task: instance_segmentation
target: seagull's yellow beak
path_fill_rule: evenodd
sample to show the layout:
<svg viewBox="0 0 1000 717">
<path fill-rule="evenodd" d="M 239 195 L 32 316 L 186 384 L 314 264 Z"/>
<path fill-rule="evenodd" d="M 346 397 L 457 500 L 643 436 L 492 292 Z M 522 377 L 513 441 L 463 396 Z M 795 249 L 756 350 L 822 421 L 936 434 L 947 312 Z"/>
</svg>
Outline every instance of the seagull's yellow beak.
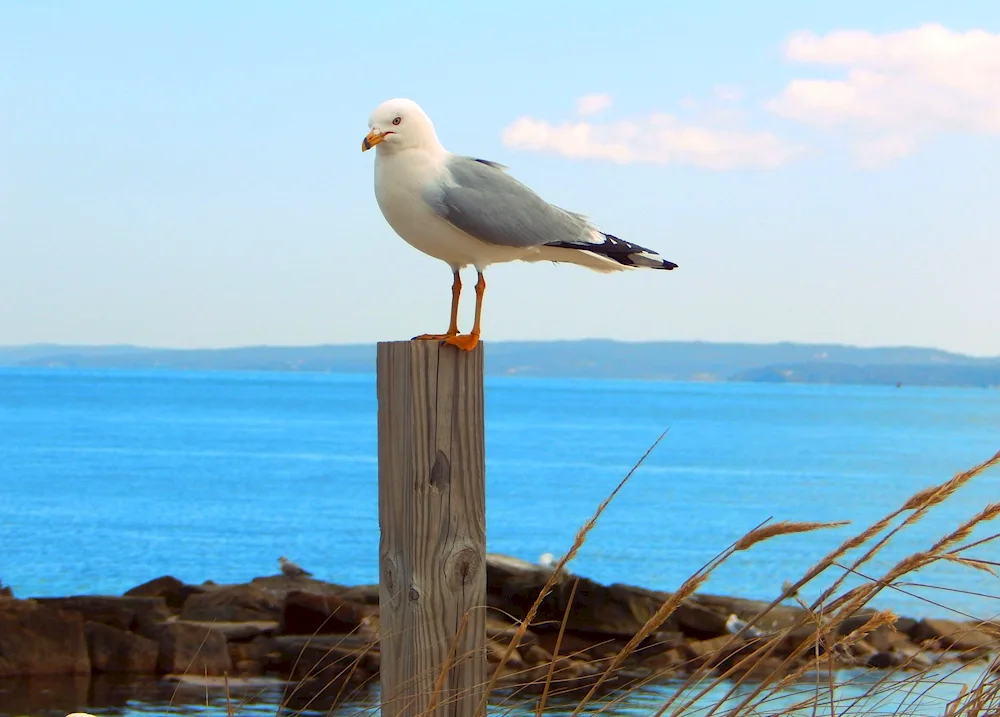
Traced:
<svg viewBox="0 0 1000 717">
<path fill-rule="evenodd" d="M 385 134 L 377 130 L 372 129 L 363 140 L 362 145 L 362 152 L 366 151 L 385 140 Z"/>
</svg>

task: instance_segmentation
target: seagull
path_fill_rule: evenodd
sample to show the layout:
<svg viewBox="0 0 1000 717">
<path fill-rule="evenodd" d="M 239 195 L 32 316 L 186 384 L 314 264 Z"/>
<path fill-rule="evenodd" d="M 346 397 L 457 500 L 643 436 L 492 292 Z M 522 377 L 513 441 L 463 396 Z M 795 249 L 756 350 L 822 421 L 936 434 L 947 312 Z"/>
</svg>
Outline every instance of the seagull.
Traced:
<svg viewBox="0 0 1000 717">
<path fill-rule="evenodd" d="M 549 552 L 545 552 L 539 556 L 538 563 L 541 567 L 550 568 L 554 568 L 558 562 L 553 553 Z"/>
<path fill-rule="evenodd" d="M 293 562 L 289 560 L 284 556 L 280 556 L 278 561 L 282 573 L 288 577 L 305 577 L 312 576 L 312 574 Z"/>
<path fill-rule="evenodd" d="M 678 267 L 654 251 L 598 230 L 585 216 L 551 205 L 506 172 L 506 167 L 493 161 L 454 154 L 444 148 L 428 115 L 411 99 L 390 99 L 374 109 L 369 118 L 369 132 L 362 142 L 362 152 L 375 148 L 374 179 L 376 201 L 388 225 L 412 247 L 449 265 L 453 276 L 450 326 L 444 334 L 421 334 L 413 340 L 437 340 L 471 352 L 480 341 L 482 304 L 486 286 L 484 271 L 491 264 L 515 261 L 572 263 L 603 273 L 642 268 L 670 270 Z M 459 334 L 458 310 L 462 284 L 459 272 L 470 265 L 477 269 L 475 320 L 470 334 Z"/>
<path fill-rule="evenodd" d="M 764 634 L 761 630 L 755 627 L 747 627 L 748 623 L 742 620 L 735 614 L 730 614 L 726 622 L 725 626 L 728 632 L 732 634 L 737 634 L 746 627 L 746 635 L 753 638 L 760 637 Z"/>
</svg>

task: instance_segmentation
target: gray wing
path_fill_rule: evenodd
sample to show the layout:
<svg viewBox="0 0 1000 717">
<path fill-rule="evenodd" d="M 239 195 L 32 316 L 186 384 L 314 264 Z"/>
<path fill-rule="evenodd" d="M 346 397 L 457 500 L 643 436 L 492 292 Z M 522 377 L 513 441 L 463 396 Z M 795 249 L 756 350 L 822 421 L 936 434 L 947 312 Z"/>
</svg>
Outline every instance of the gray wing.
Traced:
<svg viewBox="0 0 1000 717">
<path fill-rule="evenodd" d="M 454 155 L 446 162 L 446 174 L 441 182 L 425 189 L 424 198 L 439 216 L 466 233 L 488 243 L 510 247 L 527 248 L 549 244 L 580 245 L 593 245 L 592 230 L 585 217 L 562 209 L 546 202 L 530 189 L 503 171 L 503 166 L 489 161 Z"/>
</svg>

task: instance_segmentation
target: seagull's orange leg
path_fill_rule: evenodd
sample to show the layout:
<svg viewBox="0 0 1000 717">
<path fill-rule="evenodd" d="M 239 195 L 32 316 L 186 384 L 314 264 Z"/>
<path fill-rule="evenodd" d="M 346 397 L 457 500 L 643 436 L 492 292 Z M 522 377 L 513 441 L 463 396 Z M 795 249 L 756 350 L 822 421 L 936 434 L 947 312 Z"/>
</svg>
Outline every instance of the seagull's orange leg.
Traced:
<svg viewBox="0 0 1000 717">
<path fill-rule="evenodd" d="M 453 275 L 451 317 L 449 329 L 446 334 L 423 334 L 415 337 L 411 340 L 445 340 L 457 336 L 459 332 L 458 325 L 458 317 L 459 301 L 462 288 L 462 284 L 459 271 L 454 271 Z"/>
<path fill-rule="evenodd" d="M 455 346 L 461 350 L 467 351 L 471 351 L 478 345 L 480 338 L 480 328 L 482 304 L 486 286 L 485 278 L 481 270 L 478 274 L 478 279 L 475 287 L 476 297 L 475 319 L 472 331 L 466 335 L 456 335 L 445 339 L 445 343 L 451 345 Z"/>
</svg>

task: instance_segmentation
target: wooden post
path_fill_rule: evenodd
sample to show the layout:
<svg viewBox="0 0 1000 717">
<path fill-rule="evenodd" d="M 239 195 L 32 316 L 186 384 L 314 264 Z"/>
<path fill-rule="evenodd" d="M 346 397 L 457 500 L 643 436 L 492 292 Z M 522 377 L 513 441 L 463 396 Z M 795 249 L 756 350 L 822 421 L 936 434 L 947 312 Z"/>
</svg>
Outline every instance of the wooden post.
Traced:
<svg viewBox="0 0 1000 717">
<path fill-rule="evenodd" d="M 379 342 L 377 364 L 380 551 L 380 628 L 382 717 L 411 717 L 431 712 L 436 717 L 478 717 L 487 678 L 485 622 L 486 586 L 485 543 L 485 455 L 483 346 L 467 353 L 434 341 Z"/>
</svg>

